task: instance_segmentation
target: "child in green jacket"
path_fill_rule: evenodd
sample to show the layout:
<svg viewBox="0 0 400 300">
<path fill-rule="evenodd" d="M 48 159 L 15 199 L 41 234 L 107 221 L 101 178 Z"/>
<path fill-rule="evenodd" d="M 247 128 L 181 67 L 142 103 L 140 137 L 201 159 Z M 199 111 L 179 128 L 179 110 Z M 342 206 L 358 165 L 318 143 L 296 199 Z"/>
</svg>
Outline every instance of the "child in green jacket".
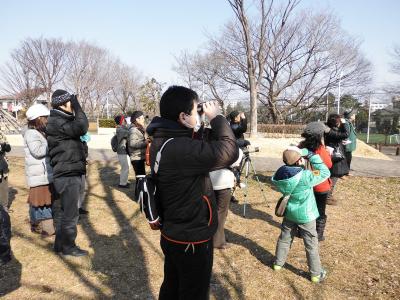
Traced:
<svg viewBox="0 0 400 300">
<path fill-rule="evenodd" d="M 329 170 L 319 156 L 305 149 L 300 149 L 294 146 L 291 146 L 283 152 L 283 160 L 285 164 L 276 171 L 272 178 L 273 183 L 283 195 L 290 195 L 285 211 L 284 218 L 281 227 L 281 233 L 278 240 L 276 250 L 276 259 L 273 266 L 273 270 L 280 270 L 285 262 L 291 245 L 297 230 L 299 230 L 304 242 L 309 269 L 311 276 L 311 281 L 317 283 L 323 281 L 326 276 L 326 272 L 321 266 L 318 245 L 318 239 L 316 229 L 316 220 L 319 216 L 313 191 L 313 187 L 319 184 L 329 178 L 330 174 Z M 306 159 L 310 162 L 314 171 L 304 169 Z"/>
</svg>

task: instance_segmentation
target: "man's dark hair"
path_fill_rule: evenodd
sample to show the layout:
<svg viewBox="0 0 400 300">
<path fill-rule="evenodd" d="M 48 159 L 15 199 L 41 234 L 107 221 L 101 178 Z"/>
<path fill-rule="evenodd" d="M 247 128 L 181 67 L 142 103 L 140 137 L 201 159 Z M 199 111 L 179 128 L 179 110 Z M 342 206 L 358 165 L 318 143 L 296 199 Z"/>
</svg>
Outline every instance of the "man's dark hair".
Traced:
<svg viewBox="0 0 400 300">
<path fill-rule="evenodd" d="M 302 135 L 301 136 L 305 138 L 304 140 L 300 142 L 299 147 L 302 148 L 306 148 L 311 151 L 315 152 L 322 144 L 322 135 L 324 134 L 312 134 L 302 133 Z"/>
<path fill-rule="evenodd" d="M 328 127 L 332 128 L 337 126 L 337 120 L 341 118 L 339 114 L 333 113 L 328 116 L 327 125 Z"/>
<path fill-rule="evenodd" d="M 161 117 L 174 121 L 178 121 L 180 112 L 190 115 L 193 108 L 194 101 L 198 101 L 198 96 L 196 92 L 188 88 L 181 86 L 170 86 L 163 94 L 160 101 L 160 113 Z"/>
</svg>

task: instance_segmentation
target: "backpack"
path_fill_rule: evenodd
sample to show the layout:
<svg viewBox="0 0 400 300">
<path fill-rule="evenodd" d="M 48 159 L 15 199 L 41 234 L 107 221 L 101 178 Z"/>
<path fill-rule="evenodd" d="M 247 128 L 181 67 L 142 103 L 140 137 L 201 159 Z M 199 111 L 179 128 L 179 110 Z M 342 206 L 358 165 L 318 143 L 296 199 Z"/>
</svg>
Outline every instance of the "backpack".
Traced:
<svg viewBox="0 0 400 300">
<path fill-rule="evenodd" d="M 163 150 L 167 143 L 174 139 L 171 138 L 164 142 L 160 149 L 157 153 L 152 174 L 144 175 L 140 175 L 136 176 L 136 180 L 135 197 L 139 204 L 141 212 L 144 213 L 146 218 L 150 224 L 157 222 L 161 224 L 161 217 L 159 211 L 159 200 L 157 196 L 157 175 L 161 158 L 161 154 Z"/>
<path fill-rule="evenodd" d="M 118 146 L 118 141 L 116 133 L 111 139 L 111 147 L 113 152 L 117 152 Z"/>
</svg>

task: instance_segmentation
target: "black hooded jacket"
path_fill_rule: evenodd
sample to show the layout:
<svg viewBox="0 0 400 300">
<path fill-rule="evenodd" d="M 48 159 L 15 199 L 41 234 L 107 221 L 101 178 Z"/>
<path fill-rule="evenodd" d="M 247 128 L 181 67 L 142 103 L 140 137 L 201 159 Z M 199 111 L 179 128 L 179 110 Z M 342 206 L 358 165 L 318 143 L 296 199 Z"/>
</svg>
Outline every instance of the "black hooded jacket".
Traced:
<svg viewBox="0 0 400 300">
<path fill-rule="evenodd" d="M 334 148 L 339 148 L 342 154 L 346 153 L 345 152 L 345 147 L 341 142 L 349 137 L 349 133 L 345 125 L 341 125 L 340 127 L 332 127 L 328 133 L 325 133 L 325 145 Z M 337 162 L 333 162 L 332 166 L 330 170 L 332 177 L 341 177 L 349 173 L 348 163 L 347 165 L 346 158 L 342 160 Z"/>
<path fill-rule="evenodd" d="M 80 176 L 86 174 L 86 159 L 85 146 L 80 139 L 80 136 L 86 134 L 88 127 L 88 121 L 86 116 L 79 104 L 74 106 L 75 115 L 73 115 L 58 109 L 54 109 L 50 111 L 50 115 L 46 129 L 49 152 L 51 166 L 53 167 L 53 174 L 54 178 L 63 177 Z"/>
<path fill-rule="evenodd" d="M 225 168 L 238 159 L 238 150 L 235 137 L 226 119 L 222 116 L 217 116 L 211 122 L 212 131 L 210 142 L 192 139 L 193 130 L 185 128 L 178 123 L 159 117 L 155 117 L 147 128 L 148 134 L 154 138 L 150 148 L 150 157 L 152 173 L 157 152 L 168 138 L 174 138 L 163 149 L 157 176 L 157 188 L 162 226 L 161 232 L 164 238 L 173 242 L 182 243 L 199 243 L 209 241 L 213 236 L 218 226 L 216 201 L 209 176 L 209 172 L 214 169 Z"/>
</svg>

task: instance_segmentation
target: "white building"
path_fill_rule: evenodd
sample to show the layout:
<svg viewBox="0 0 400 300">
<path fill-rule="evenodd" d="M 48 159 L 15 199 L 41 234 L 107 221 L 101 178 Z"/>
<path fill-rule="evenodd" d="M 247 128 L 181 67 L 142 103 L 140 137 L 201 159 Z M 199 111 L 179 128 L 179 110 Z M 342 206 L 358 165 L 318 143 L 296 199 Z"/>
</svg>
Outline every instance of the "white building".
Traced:
<svg viewBox="0 0 400 300">
<path fill-rule="evenodd" d="M 371 110 L 371 112 L 375 112 L 374 111 L 386 108 L 391 104 L 388 103 L 372 103 L 370 104 Z"/>
</svg>

